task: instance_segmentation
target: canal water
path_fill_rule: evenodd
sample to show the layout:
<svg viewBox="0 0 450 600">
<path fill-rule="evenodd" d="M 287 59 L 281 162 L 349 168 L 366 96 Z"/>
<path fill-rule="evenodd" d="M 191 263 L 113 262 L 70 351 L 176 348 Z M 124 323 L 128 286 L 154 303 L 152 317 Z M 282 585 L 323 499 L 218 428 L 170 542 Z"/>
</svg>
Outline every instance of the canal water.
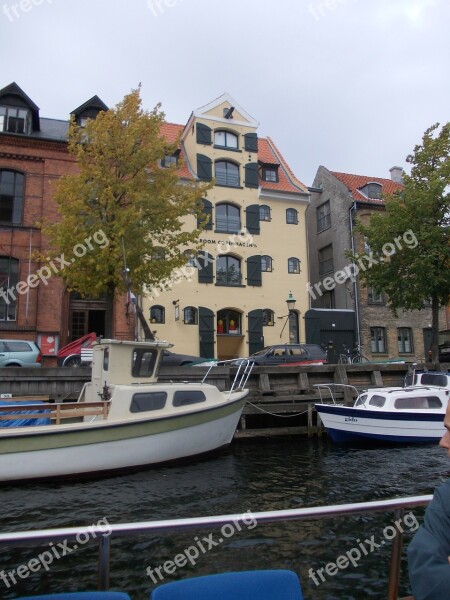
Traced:
<svg viewBox="0 0 450 600">
<path fill-rule="evenodd" d="M 129 475 L 88 482 L 44 483 L 0 488 L 2 532 L 69 526 L 100 524 L 107 530 L 108 524 L 152 520 L 242 513 L 241 525 L 231 524 L 223 529 L 194 530 L 177 534 L 162 534 L 113 541 L 111 552 L 111 588 L 129 592 L 133 600 L 147 599 L 156 582 L 229 570 L 280 568 L 292 569 L 299 574 L 306 598 L 318 600 L 386 599 L 391 529 L 385 530 L 390 521 L 388 515 L 346 517 L 281 524 L 257 524 L 251 514 L 262 511 L 375 500 L 432 493 L 435 487 L 449 476 L 450 462 L 445 452 L 436 445 L 399 447 L 337 447 L 325 439 L 286 438 L 235 442 L 228 450 L 214 458 L 187 465 L 159 468 Z M 44 569 L 38 554 L 53 551 L 50 545 L 24 549 L 0 548 L 0 568 L 5 574 L 0 580 L 0 598 L 7 600 L 28 594 L 89 589 L 96 588 L 97 546 L 85 537 L 74 551 L 68 552 L 74 544 L 70 543 L 64 548 L 54 543 L 53 563 Z M 403 523 L 407 544 L 424 512 L 416 508 Z M 354 561 L 330 574 L 321 569 L 349 551 Z M 400 596 L 410 592 L 405 561 L 402 570 Z M 178 558 L 178 567 L 172 560 L 189 549 L 191 560 Z M 29 564 L 15 575 L 16 585 L 7 572 Z"/>
</svg>

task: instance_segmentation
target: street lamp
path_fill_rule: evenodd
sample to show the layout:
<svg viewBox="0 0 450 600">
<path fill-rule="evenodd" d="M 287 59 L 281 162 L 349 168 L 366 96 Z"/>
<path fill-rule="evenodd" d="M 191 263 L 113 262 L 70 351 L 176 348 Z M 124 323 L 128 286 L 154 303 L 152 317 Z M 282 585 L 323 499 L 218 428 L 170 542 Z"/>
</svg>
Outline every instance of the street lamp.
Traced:
<svg viewBox="0 0 450 600">
<path fill-rule="evenodd" d="M 293 296 L 292 292 L 290 291 L 286 300 L 286 302 L 288 310 L 288 314 L 281 317 L 279 318 L 285 318 L 286 320 L 281 331 L 280 336 L 280 340 L 282 337 L 282 335 L 287 323 L 288 323 L 291 313 L 295 307 L 296 300 Z"/>
<path fill-rule="evenodd" d="M 289 312 L 295 308 L 296 299 L 293 296 L 291 290 L 286 300 L 286 302 L 288 309 Z"/>
</svg>

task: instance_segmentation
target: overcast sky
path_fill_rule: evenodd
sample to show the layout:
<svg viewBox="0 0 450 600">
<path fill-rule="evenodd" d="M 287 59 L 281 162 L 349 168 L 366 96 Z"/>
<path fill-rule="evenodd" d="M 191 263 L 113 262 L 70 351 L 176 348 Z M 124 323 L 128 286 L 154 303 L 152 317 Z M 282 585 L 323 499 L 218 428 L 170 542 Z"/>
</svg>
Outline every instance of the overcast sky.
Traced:
<svg viewBox="0 0 450 600">
<path fill-rule="evenodd" d="M 40 116 L 67 119 L 70 112 L 95 94 L 112 107 L 141 82 L 144 107 L 150 109 L 160 101 L 168 121 L 185 124 L 191 112 L 227 92 L 260 123 L 259 135 L 272 137 L 299 179 L 310 186 L 319 164 L 331 170 L 389 178 L 389 168 L 396 164 L 407 168 L 405 158 L 421 140 L 423 132 L 434 123 L 449 121 L 450 95 L 449 0 L 203 0 L 1 0 L 0 5 L 0 50 L 2 58 L 0 89 L 15 80 L 40 108 Z"/>
</svg>

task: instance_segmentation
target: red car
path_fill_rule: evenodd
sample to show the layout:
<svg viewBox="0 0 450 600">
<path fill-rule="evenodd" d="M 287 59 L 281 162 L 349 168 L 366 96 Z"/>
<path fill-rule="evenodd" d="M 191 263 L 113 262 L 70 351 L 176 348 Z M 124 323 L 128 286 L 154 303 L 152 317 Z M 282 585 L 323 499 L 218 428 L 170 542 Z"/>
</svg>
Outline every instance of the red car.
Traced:
<svg viewBox="0 0 450 600">
<path fill-rule="evenodd" d="M 62 348 L 58 353 L 58 366 L 73 367 L 80 367 L 82 364 L 82 349 L 85 350 L 91 349 L 97 338 L 97 333 L 92 332 L 70 343 Z"/>
</svg>

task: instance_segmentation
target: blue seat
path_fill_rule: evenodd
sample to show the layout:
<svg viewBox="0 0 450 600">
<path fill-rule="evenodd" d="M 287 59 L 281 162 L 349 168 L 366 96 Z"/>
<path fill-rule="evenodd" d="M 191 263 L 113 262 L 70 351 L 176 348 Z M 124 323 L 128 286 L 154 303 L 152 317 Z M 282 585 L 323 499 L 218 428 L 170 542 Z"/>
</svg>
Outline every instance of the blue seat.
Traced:
<svg viewBox="0 0 450 600">
<path fill-rule="evenodd" d="M 30 596 L 18 598 L 17 600 L 131 600 L 128 594 L 121 592 L 99 591 L 91 592 L 86 592 L 58 593 L 52 594 L 48 594 L 36 596 Z"/>
<path fill-rule="evenodd" d="M 255 571 L 232 572 L 191 578 L 161 585 L 154 589 L 149 600 L 212 600 L 271 600 L 302 600 L 303 596 L 299 579 L 295 572 L 287 570 L 259 570 Z"/>
</svg>

